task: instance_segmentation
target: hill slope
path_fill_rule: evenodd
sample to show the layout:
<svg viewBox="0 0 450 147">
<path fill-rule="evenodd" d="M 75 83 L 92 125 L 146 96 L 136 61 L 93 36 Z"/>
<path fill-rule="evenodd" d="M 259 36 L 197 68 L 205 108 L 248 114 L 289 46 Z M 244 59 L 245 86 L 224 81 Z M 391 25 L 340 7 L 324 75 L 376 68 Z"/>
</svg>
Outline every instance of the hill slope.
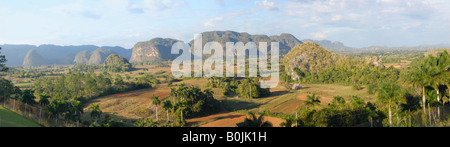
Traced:
<svg viewBox="0 0 450 147">
<path fill-rule="evenodd" d="M 1 118 L 0 127 L 39 127 L 41 126 L 31 120 L 28 119 L 24 117 L 6 109 L 1 106 L 0 107 L 0 116 Z"/>
<path fill-rule="evenodd" d="M 48 61 L 41 56 L 42 55 L 38 54 L 36 50 L 32 49 L 33 50 L 29 50 L 25 57 L 24 61 L 23 62 L 23 67 L 28 67 L 44 65 L 48 63 Z"/>
<path fill-rule="evenodd" d="M 32 45 L 11 45 L 5 44 L 7 45 L 0 45 L 2 48 L 2 52 L 6 57 L 8 61 L 5 64 L 8 66 L 19 66 L 23 65 L 25 58 L 27 54 L 30 50 L 35 50 L 37 54 L 39 54 L 42 58 L 46 60 L 45 65 L 62 64 L 74 64 L 74 60 L 76 55 L 80 52 L 85 51 L 89 51 L 93 52 L 95 50 L 99 48 L 108 49 L 128 59 L 131 57 L 131 50 L 120 47 L 114 47 L 104 46 L 100 47 L 92 45 L 69 46 L 47 45 L 42 45 L 38 46 Z"/>
<path fill-rule="evenodd" d="M 113 51 L 100 48 L 99 48 L 93 52 L 92 53 L 89 59 L 88 64 L 95 65 L 99 65 L 103 63 L 109 55 L 114 54 L 114 52 Z"/>
<path fill-rule="evenodd" d="M 150 62 L 156 60 L 172 60 L 179 56 L 180 55 L 172 55 L 171 52 L 172 45 L 177 42 L 179 42 L 179 40 L 168 38 L 162 39 L 164 38 L 155 38 L 148 41 L 140 42 L 138 42 L 133 48 L 132 55 L 130 61 L 131 62 L 135 63 Z"/>
<path fill-rule="evenodd" d="M 317 73 L 327 68 L 332 67 L 340 63 L 343 56 L 332 52 L 325 49 L 318 44 L 313 42 L 307 42 L 293 48 L 289 53 L 284 56 L 284 62 L 287 73 L 292 76 L 293 79 L 297 79 L 299 77 L 296 71 Z"/>
<path fill-rule="evenodd" d="M 121 72 L 130 71 L 132 68 L 132 66 L 126 58 L 122 56 L 119 56 L 115 54 L 110 54 L 105 60 L 103 64 L 103 65 L 107 67 L 108 71 L 117 72 Z"/>
<path fill-rule="evenodd" d="M 259 42 L 267 42 L 268 44 L 268 48 L 270 51 L 270 43 L 273 42 L 279 42 L 280 44 L 280 54 L 285 54 L 289 52 L 292 48 L 298 45 L 303 43 L 292 35 L 287 33 L 284 33 L 278 36 L 274 35 L 275 36 L 259 35 L 251 35 L 245 32 L 240 33 L 232 31 L 212 31 L 210 32 L 205 32 L 201 33 L 203 37 L 203 45 L 204 45 L 208 42 L 215 41 L 219 42 L 225 49 L 226 45 L 226 42 L 233 42 L 235 43 L 240 41 L 241 42 L 246 43 L 251 41 L 257 43 L 255 44 L 259 45 Z M 190 40 L 191 47 L 194 42 L 194 40 L 193 40 L 191 42 Z"/>
</svg>

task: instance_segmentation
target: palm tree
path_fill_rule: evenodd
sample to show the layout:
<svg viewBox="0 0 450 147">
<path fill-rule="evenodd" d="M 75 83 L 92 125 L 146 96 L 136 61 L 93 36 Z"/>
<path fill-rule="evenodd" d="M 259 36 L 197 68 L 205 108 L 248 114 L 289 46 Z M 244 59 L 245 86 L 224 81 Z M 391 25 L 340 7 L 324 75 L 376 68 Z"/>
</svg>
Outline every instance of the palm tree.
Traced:
<svg viewBox="0 0 450 147">
<path fill-rule="evenodd" d="M 308 107 L 311 106 L 312 108 L 313 109 L 314 109 L 316 105 L 320 105 L 321 101 L 320 102 L 321 97 L 317 96 L 317 98 L 315 94 L 312 95 L 308 95 L 307 98 L 307 99 L 304 103 L 306 104 L 304 105 Z"/>
<path fill-rule="evenodd" d="M 97 127 L 97 121 L 99 117 L 100 119 L 102 112 L 100 108 L 99 104 L 97 104 L 93 103 L 89 109 L 91 110 L 91 117 L 95 119 L 95 124 Z"/>
<path fill-rule="evenodd" d="M 167 122 L 169 122 L 170 121 L 169 116 L 169 109 L 170 111 L 173 107 L 171 101 L 167 100 L 163 102 L 162 108 L 167 111 Z"/>
<path fill-rule="evenodd" d="M 430 56 L 430 62 L 432 62 L 431 64 L 433 65 L 436 71 L 435 75 L 433 76 L 432 87 L 436 90 L 437 94 L 437 99 L 439 103 L 440 99 L 440 86 L 445 85 L 447 84 L 450 79 L 449 73 L 450 67 L 450 56 L 447 51 L 442 52 L 444 53 L 439 53 L 437 56 L 437 57 Z"/>
<path fill-rule="evenodd" d="M 280 126 L 285 127 L 292 127 L 293 123 L 294 125 L 295 118 L 292 116 L 287 116 L 289 117 L 285 118 L 285 122 L 281 123 Z"/>
<path fill-rule="evenodd" d="M 344 107 L 346 102 L 345 99 L 341 96 L 334 96 L 332 101 L 330 105 L 329 105 L 330 107 L 336 109 L 340 109 L 343 105 Z"/>
<path fill-rule="evenodd" d="M 266 121 L 264 121 L 264 114 L 263 114 L 258 117 L 253 113 L 250 112 L 248 115 L 250 116 L 246 118 L 245 118 L 244 122 L 237 124 L 238 127 L 272 127 L 272 124 L 270 122 Z"/>
<path fill-rule="evenodd" d="M 39 96 L 41 97 L 39 101 L 39 103 L 41 106 L 39 118 L 40 121 L 42 114 L 42 108 L 47 106 L 47 105 L 51 102 L 47 99 L 51 97 L 49 96 L 48 96 L 44 93 L 43 93 Z"/>
<path fill-rule="evenodd" d="M 392 117 L 391 106 L 396 102 L 402 97 L 402 94 L 400 90 L 401 88 L 401 86 L 392 81 L 388 81 L 388 82 L 381 83 L 379 89 L 378 88 L 378 93 L 377 100 L 379 101 L 386 106 L 387 104 L 389 116 L 389 126 L 392 127 Z"/>
<path fill-rule="evenodd" d="M 162 104 L 161 103 L 160 99 L 159 101 L 159 96 L 157 96 L 153 95 L 153 96 L 152 100 L 153 98 L 152 104 L 155 105 L 156 109 L 156 121 L 158 121 L 158 105 Z"/>
<path fill-rule="evenodd" d="M 422 89 L 422 106 L 424 114 L 426 113 L 426 96 L 425 87 L 433 85 L 433 78 L 432 76 L 434 72 L 431 68 L 430 62 L 425 61 L 428 59 L 426 59 L 412 65 L 412 69 L 408 72 L 406 74 L 405 79 L 414 86 L 417 87 L 421 87 Z"/>
<path fill-rule="evenodd" d="M 150 118 L 151 119 L 139 120 L 134 123 L 134 127 L 157 127 L 157 126 L 159 123 Z"/>
</svg>

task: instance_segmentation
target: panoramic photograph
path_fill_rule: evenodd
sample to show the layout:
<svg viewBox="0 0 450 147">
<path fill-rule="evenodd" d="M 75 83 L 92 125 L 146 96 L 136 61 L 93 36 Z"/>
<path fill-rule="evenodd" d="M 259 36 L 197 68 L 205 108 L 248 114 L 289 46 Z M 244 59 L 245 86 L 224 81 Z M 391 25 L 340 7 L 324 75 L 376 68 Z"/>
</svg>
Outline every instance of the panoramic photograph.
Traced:
<svg viewBox="0 0 450 147">
<path fill-rule="evenodd" d="M 444 0 L 117 0 L 1 0 L 0 8 L 0 128 L 30 127 L 39 128 L 139 127 L 171 129 L 169 128 L 230 128 L 289 127 L 293 129 L 309 127 L 367 127 L 450 127 L 450 15 L 450 1 Z M 218 134 L 197 134 L 189 130 L 175 136 L 181 141 L 201 141 L 212 144 L 216 140 L 225 140 L 240 135 L 251 136 L 251 141 L 265 141 L 278 134 L 267 134 L 263 131 L 240 134 L 233 132 Z"/>
</svg>

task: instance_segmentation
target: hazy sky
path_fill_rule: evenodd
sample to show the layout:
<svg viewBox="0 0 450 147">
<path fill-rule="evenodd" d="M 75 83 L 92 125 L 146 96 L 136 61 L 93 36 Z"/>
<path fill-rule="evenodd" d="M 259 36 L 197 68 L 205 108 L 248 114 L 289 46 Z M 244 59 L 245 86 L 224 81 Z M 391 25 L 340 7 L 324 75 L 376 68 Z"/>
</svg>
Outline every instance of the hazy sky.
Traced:
<svg viewBox="0 0 450 147">
<path fill-rule="evenodd" d="M 168 37 L 188 41 L 192 39 L 194 34 L 206 31 L 229 30 L 259 34 L 278 35 L 285 32 L 293 34 L 299 39 L 325 39 L 342 42 L 348 46 L 357 47 L 376 45 L 396 46 L 450 43 L 450 0 L 444 0 L 250 0 L 125 0 L 0 0 L 0 44 L 36 44 L 80 45 L 85 44 L 119 46 L 130 48 L 139 41 L 146 41 L 156 37 Z"/>
</svg>

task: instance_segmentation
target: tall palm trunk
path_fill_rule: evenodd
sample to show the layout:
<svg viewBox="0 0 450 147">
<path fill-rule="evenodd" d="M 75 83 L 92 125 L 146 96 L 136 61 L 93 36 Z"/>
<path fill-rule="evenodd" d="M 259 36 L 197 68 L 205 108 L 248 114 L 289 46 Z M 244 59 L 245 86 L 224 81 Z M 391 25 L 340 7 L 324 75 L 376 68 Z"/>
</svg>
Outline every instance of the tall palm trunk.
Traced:
<svg viewBox="0 0 450 147">
<path fill-rule="evenodd" d="M 437 88 L 436 92 L 437 90 L 437 100 L 439 103 L 440 99 L 440 95 L 439 88 Z"/>
<path fill-rule="evenodd" d="M 42 111 L 42 105 L 41 107 L 39 117 L 39 123 L 41 121 Z"/>
<path fill-rule="evenodd" d="M 390 103 L 388 107 L 390 108 L 388 108 L 389 114 L 389 126 L 392 127 L 392 114 L 390 105 Z"/>
<path fill-rule="evenodd" d="M 26 116 L 27 104 L 26 102 L 25 105 L 24 114 L 22 115 Z"/>
<path fill-rule="evenodd" d="M 423 101 L 422 108 L 423 106 L 424 115 L 426 112 L 426 99 L 425 90 L 425 86 L 423 86 L 422 90 L 423 88 Z"/>
<path fill-rule="evenodd" d="M 158 121 L 158 107 L 156 105 L 156 121 Z"/>
<path fill-rule="evenodd" d="M 167 109 L 167 122 L 171 121 L 170 120 L 169 115 L 169 111 Z"/>
</svg>

